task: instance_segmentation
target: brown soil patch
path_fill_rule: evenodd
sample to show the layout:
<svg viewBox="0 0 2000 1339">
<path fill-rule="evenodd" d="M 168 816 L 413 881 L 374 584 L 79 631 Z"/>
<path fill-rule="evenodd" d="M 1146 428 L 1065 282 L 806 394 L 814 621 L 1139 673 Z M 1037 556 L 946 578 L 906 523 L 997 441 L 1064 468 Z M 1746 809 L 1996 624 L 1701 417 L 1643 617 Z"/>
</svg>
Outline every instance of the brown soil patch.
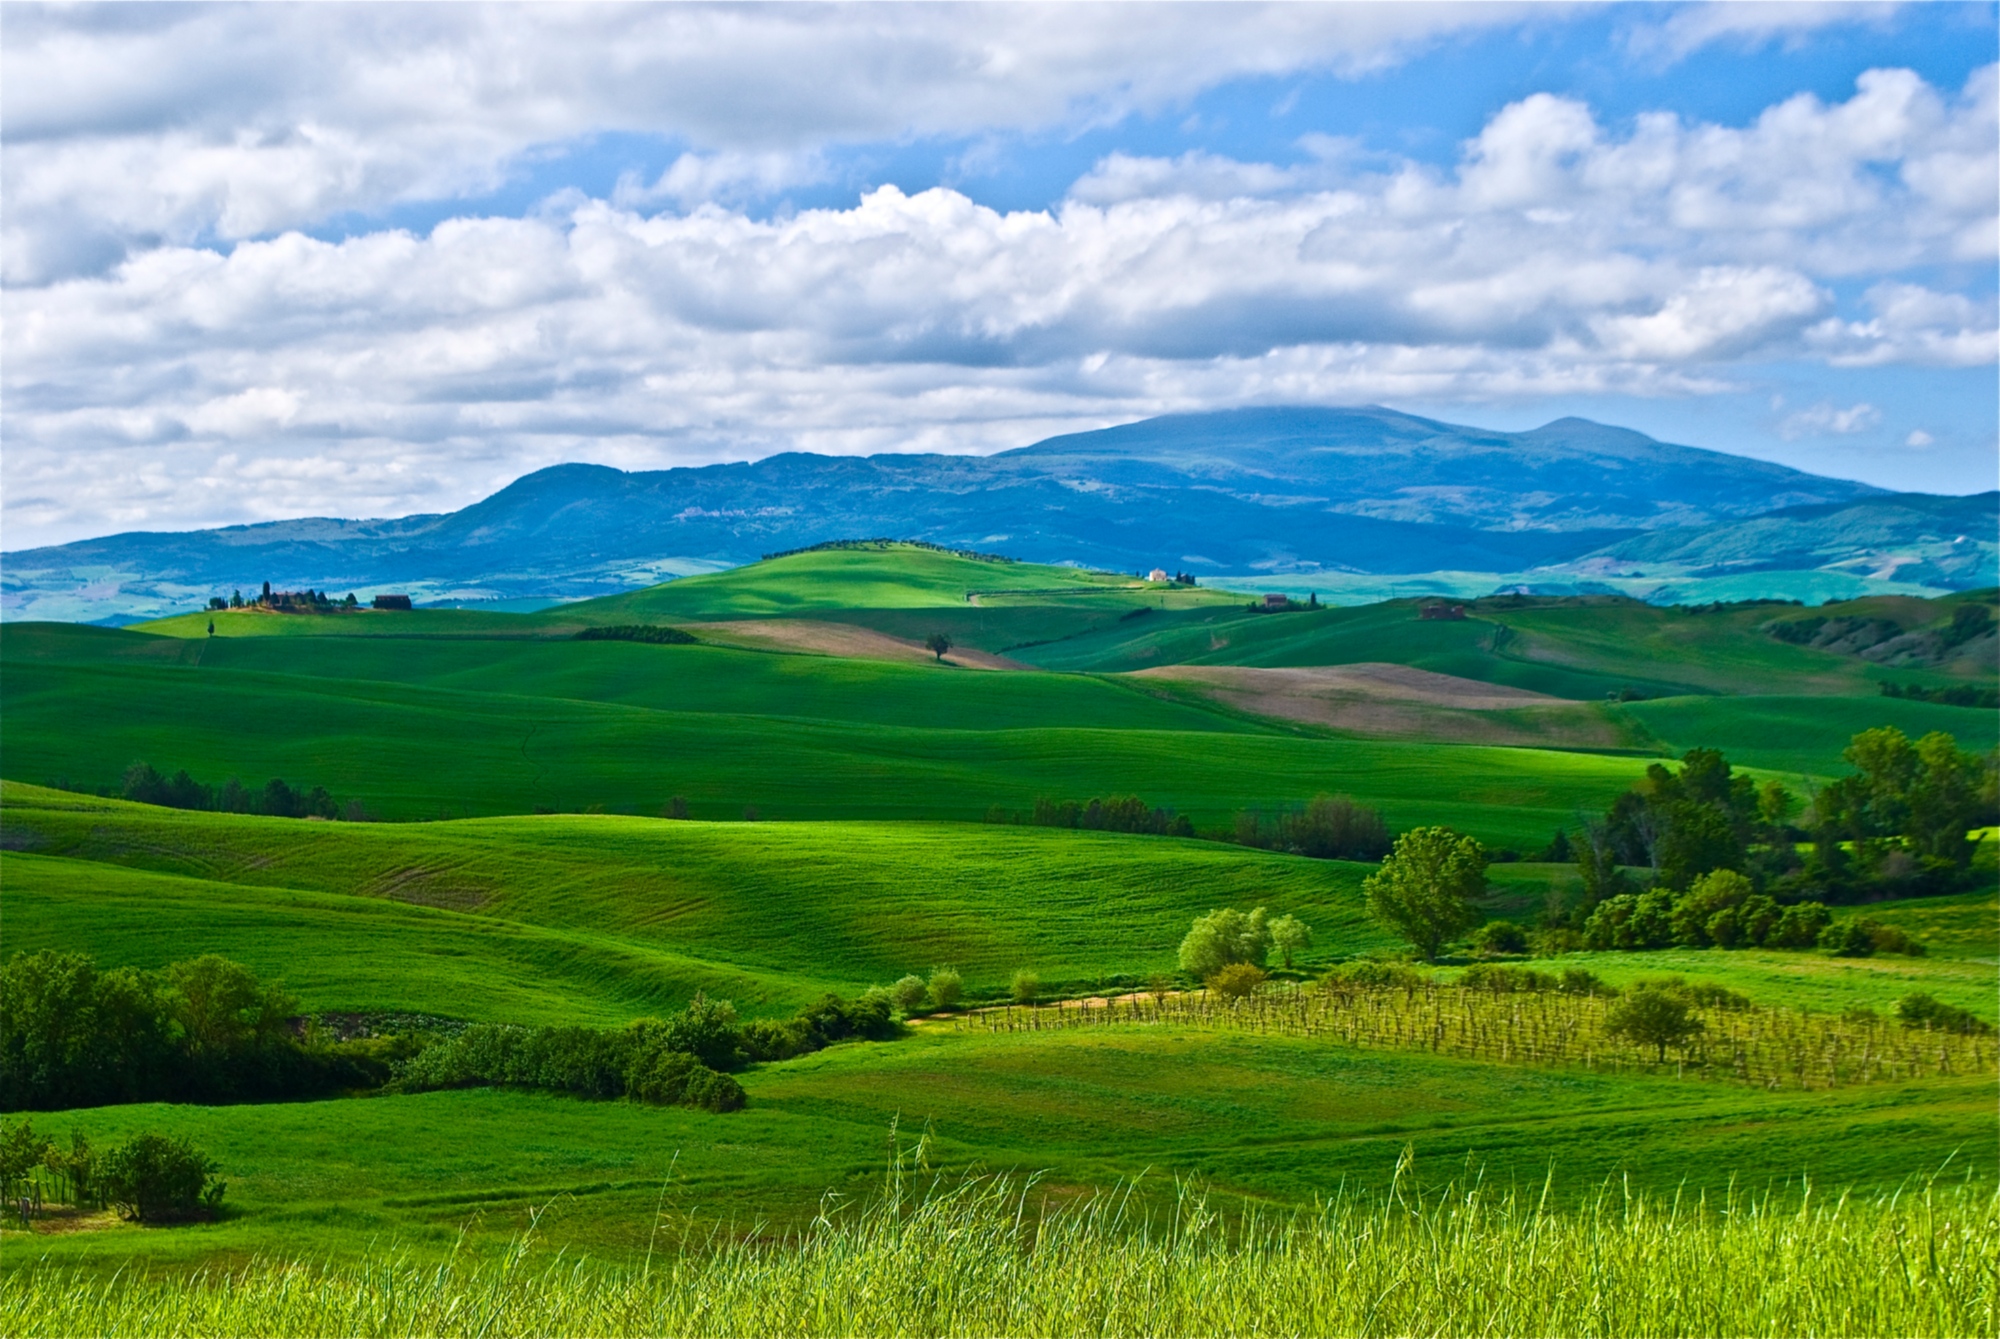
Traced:
<svg viewBox="0 0 2000 1339">
<path fill-rule="evenodd" d="M 1592 706 L 1523 690 L 1392 664 L 1366 663 L 1318 667 L 1169 666 L 1131 672 L 1128 678 L 1168 683 L 1239 711 L 1336 729 L 1368 737 L 1526 746 L 1619 747 L 1625 743 L 1617 725 Z"/>
<path fill-rule="evenodd" d="M 706 642 L 747 648 L 908 663 L 928 663 L 934 660 L 932 653 L 920 643 L 897 638 L 868 628 L 837 623 L 808 620 L 778 619 L 687 624 L 679 625 Z M 1032 666 L 969 648 L 953 648 L 944 658 L 947 664 L 979 670 L 1024 670 Z"/>
<path fill-rule="evenodd" d="M 59 1235 L 120 1229 L 130 1226 L 112 1210 L 87 1210 L 66 1206 L 45 1206 L 31 1221 L 30 1231 L 39 1235 Z M 18 1226 L 18 1216 L 10 1216 L 9 1226 Z"/>
</svg>

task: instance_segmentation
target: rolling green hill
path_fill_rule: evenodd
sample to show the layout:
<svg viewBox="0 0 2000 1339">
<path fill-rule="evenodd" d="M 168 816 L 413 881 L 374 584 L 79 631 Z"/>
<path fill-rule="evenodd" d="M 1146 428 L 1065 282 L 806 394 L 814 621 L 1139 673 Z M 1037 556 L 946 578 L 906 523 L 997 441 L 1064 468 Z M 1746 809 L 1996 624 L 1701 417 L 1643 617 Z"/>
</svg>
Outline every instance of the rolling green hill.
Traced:
<svg viewBox="0 0 2000 1339">
<path fill-rule="evenodd" d="M 7 856 L 9 948 L 84 946 L 111 961 L 147 966 L 213 949 L 287 977 L 316 1008 L 395 1007 L 453 1014 L 496 1018 L 549 1017 L 563 990 L 576 989 L 579 1012 L 632 1015 L 677 1007 L 697 987 L 786 1013 L 829 989 L 854 990 L 947 962 L 960 967 L 973 990 L 999 991 L 1015 968 L 1032 967 L 1053 984 L 1173 969 L 1175 950 L 1192 917 L 1220 905 L 1268 904 L 1319 927 L 1321 956 L 1387 946 L 1389 940 L 1363 916 L 1357 886 L 1368 867 L 1287 857 L 1217 843 L 994 825 L 696 823 L 599 816 L 551 816 L 414 824 L 315 823 L 161 809 L 8 784 L 0 792 L 0 832 Z"/>
</svg>

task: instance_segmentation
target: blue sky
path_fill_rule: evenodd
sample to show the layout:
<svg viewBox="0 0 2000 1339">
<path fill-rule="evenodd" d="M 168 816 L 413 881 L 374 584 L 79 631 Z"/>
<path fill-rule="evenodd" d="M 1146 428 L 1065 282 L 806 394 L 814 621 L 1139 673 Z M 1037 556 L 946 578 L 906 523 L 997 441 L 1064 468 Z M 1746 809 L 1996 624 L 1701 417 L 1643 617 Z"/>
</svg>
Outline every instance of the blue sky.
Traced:
<svg viewBox="0 0 2000 1339">
<path fill-rule="evenodd" d="M 1383 403 L 1445 419 L 1520 428 L 1569 413 L 1890 487 L 1967 493 L 1996 485 L 1996 10 L 1993 4 L 1768 6 L 670 7 L 543 11 L 477 7 L 9 8 L 4 52 L 5 546 L 304 514 L 384 515 L 461 506 L 528 470 L 566 459 L 649 469 L 798 449 L 986 451 L 1161 412 L 1261 403 Z"/>
</svg>

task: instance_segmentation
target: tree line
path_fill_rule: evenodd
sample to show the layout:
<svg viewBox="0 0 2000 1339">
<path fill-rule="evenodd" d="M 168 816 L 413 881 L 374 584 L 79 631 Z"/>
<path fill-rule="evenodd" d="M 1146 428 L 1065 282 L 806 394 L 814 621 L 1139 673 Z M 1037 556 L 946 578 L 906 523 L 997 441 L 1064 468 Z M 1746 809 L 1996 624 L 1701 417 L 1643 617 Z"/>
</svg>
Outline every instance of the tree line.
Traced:
<svg viewBox="0 0 2000 1339">
<path fill-rule="evenodd" d="M 312 1097 L 385 1086 L 405 1091 L 503 1084 L 733 1111 L 743 1104 L 742 1089 L 727 1073 L 750 1062 L 789 1059 L 847 1039 L 885 1039 L 896 1035 L 893 992 L 877 986 L 850 1001 L 830 994 L 790 1019 L 740 1021 L 731 1003 L 699 995 L 678 1015 L 640 1020 L 623 1029 L 478 1024 L 451 1029 L 424 1027 L 343 1041 L 298 1012 L 298 1000 L 240 964 L 210 954 L 150 972 L 128 967 L 102 970 L 84 953 L 15 953 L 0 968 L 0 1110 L 50 1110 L 153 1101 L 215 1103 Z M 941 968 L 933 982 L 956 999 L 956 972 Z"/>
<path fill-rule="evenodd" d="M 987 811 L 987 822 L 1198 838 L 1323 859 L 1376 861 L 1390 850 L 1389 831 L 1379 812 L 1344 795 L 1321 794 L 1300 806 L 1281 805 L 1268 813 L 1261 809 L 1239 811 L 1230 827 L 1198 831 L 1190 818 L 1169 808 L 1148 805 L 1136 794 L 1083 801 L 1038 797 L 1030 810 L 1011 812 L 998 805 Z"/>
<path fill-rule="evenodd" d="M 609 625 L 582 629 L 574 636 L 577 641 L 622 641 L 652 644 L 677 645 L 700 644 L 696 637 L 679 628 L 657 625 Z"/>
<path fill-rule="evenodd" d="M 740 1110 L 747 1102 L 743 1089 L 729 1072 L 751 1062 L 789 1059 L 849 1039 L 886 1039 L 896 1034 L 891 993 L 877 986 L 851 1001 L 832 994 L 790 1019 L 740 1021 L 732 1004 L 698 994 L 683 1012 L 665 1019 L 643 1018 L 621 1029 L 562 1026 L 527 1027 L 480 1023 L 429 1045 L 398 1066 L 391 1086 L 400 1092 L 481 1086 L 517 1086 L 598 1098 L 624 1097 L 655 1104 L 687 1105 L 715 1112 Z"/>
<path fill-rule="evenodd" d="M 233 776 L 218 786 L 197 782 L 184 767 L 168 777 L 142 760 L 126 770 L 118 792 L 122 798 L 137 802 L 180 809 L 294 818 L 315 818 L 366 821 L 366 810 L 359 800 L 337 801 L 323 785 L 297 789 L 280 778 L 271 778 L 262 788 L 249 788 Z"/>
<path fill-rule="evenodd" d="M 43 951 L 12 955 L 0 969 L 0 1110 L 42 1110 L 154 1101 L 214 1103 L 306 1097 L 381 1084 L 390 1074 L 382 1046 L 328 1044 L 294 1027 L 298 1002 L 275 984 L 260 981 L 248 968 L 213 954 L 173 963 L 156 973 L 129 967 L 100 970 L 88 955 Z"/>
<path fill-rule="evenodd" d="M 1800 801 L 1775 780 L 1758 788 L 1716 749 L 1690 749 L 1677 773 L 1654 763 L 1637 786 L 1618 797 L 1602 818 L 1584 818 L 1575 847 L 1587 905 L 1634 890 L 1626 869 L 1645 871 L 1652 886 L 1678 894 L 1712 871 L 1731 870 L 1780 903 L 1814 900 L 1830 903 L 1952 892 L 1971 885 L 1972 831 L 2000 817 L 2000 787 L 1994 760 L 1964 753 L 1951 735 L 1936 731 L 1913 742 L 1895 727 L 1879 727 L 1855 735 L 1842 756 L 1856 770 L 1812 794 L 1796 825 L 1791 818 Z"/>
</svg>

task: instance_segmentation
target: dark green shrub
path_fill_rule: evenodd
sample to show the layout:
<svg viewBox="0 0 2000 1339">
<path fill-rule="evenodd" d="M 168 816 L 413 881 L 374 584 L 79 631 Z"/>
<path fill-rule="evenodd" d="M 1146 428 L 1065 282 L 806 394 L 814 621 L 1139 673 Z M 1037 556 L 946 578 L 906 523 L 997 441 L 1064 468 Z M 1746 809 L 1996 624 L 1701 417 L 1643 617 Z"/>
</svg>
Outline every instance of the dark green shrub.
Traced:
<svg viewBox="0 0 2000 1339">
<path fill-rule="evenodd" d="M 747 1058 L 754 1061 L 778 1061 L 794 1058 L 815 1048 L 809 1026 L 801 1019 L 779 1021 L 761 1019 L 745 1024 L 741 1033 L 742 1048 Z"/>
<path fill-rule="evenodd" d="M 745 1092 L 734 1077 L 699 1067 L 688 1079 L 683 1101 L 687 1105 L 717 1113 L 724 1113 L 742 1109 L 747 1099 Z"/>
<path fill-rule="evenodd" d="M 1512 921 L 1494 920 L 1482 925 L 1472 936 L 1472 946 L 1478 952 L 1497 955 L 1526 955 L 1529 951 L 1529 941 L 1526 931 Z"/>
<path fill-rule="evenodd" d="M 1877 947 L 1865 921 L 1850 919 L 1828 925 L 1819 936 L 1818 946 L 1833 956 L 1855 958 L 1872 956 Z"/>
<path fill-rule="evenodd" d="M 1619 995 L 1617 988 L 1603 981 L 1595 974 L 1587 970 L 1571 968 L 1563 970 L 1558 977 L 1557 988 L 1560 993 L 1609 998 Z"/>
<path fill-rule="evenodd" d="M 1459 984 L 1464 988 L 1482 990 L 1495 994 L 1548 992 L 1557 989 L 1557 977 L 1530 969 L 1506 966 L 1474 964 L 1461 975 Z"/>
<path fill-rule="evenodd" d="M 1815 901 L 1807 901 L 1785 908 L 1776 924 L 1763 941 L 1766 947 L 1809 948 L 1816 944 L 1821 934 L 1831 922 L 1831 914 L 1823 904 Z"/>
<path fill-rule="evenodd" d="M 97 1164 L 94 1172 L 98 1193 L 124 1217 L 143 1222 L 175 1221 L 214 1215 L 224 1195 L 225 1183 L 215 1176 L 215 1164 L 184 1138 L 147 1132 L 107 1152 Z"/>
<path fill-rule="evenodd" d="M 1902 1026 L 1969 1035 L 1991 1035 L 1995 1028 L 1964 1009 L 1941 1002 L 1926 994 L 1912 994 L 1897 1003 L 1897 1015 Z"/>
</svg>

